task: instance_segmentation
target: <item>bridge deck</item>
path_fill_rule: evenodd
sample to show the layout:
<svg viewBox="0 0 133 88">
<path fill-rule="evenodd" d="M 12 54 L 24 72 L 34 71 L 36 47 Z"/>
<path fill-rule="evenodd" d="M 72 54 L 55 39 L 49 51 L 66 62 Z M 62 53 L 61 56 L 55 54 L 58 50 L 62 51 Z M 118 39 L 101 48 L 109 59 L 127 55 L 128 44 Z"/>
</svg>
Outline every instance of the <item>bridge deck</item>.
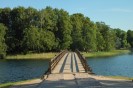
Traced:
<svg viewBox="0 0 133 88">
<path fill-rule="evenodd" d="M 81 62 L 78 56 L 75 52 L 68 52 L 70 53 L 66 53 L 61 59 L 55 68 L 53 69 L 52 73 L 72 73 L 81 72 L 85 72 L 85 71 L 82 64 L 81 63 Z"/>
<path fill-rule="evenodd" d="M 43 83 L 39 84 L 40 85 L 36 88 L 103 88 L 100 82 L 96 80 L 93 78 L 92 79 L 88 73 L 81 73 L 67 74 L 61 73 L 59 74 L 50 74 L 48 78 L 45 80 L 41 82 Z"/>
</svg>

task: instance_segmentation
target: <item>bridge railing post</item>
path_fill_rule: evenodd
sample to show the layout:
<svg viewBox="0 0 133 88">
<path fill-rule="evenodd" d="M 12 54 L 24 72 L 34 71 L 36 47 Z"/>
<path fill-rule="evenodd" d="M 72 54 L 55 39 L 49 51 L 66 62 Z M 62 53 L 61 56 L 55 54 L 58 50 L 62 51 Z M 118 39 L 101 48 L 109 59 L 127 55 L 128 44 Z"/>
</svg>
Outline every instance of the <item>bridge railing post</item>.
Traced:
<svg viewBox="0 0 133 88">
<path fill-rule="evenodd" d="M 49 72 L 51 75 L 51 60 L 49 63 Z"/>
</svg>

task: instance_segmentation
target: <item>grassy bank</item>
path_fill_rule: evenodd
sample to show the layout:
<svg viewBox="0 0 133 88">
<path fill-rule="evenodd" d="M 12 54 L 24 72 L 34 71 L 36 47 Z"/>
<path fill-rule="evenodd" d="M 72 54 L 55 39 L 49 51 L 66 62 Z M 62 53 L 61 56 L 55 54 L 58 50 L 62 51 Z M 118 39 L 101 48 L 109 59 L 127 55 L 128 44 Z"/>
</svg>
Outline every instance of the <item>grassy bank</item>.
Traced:
<svg viewBox="0 0 133 88">
<path fill-rule="evenodd" d="M 31 80 L 27 80 L 15 82 L 11 82 L 0 84 L 0 88 L 9 88 L 14 85 L 17 85 L 22 84 L 27 82 L 31 82 L 35 80 L 39 80 L 37 79 L 29 79 Z"/>
<path fill-rule="evenodd" d="M 121 76 L 105 76 L 105 77 L 117 79 L 122 79 L 129 80 L 133 80 L 133 78 Z"/>
<path fill-rule="evenodd" d="M 58 53 L 38 53 L 40 54 L 34 53 L 30 53 L 32 54 L 20 55 L 9 55 L 5 58 L 8 59 L 50 59 L 54 57 L 54 56 L 60 54 Z M 85 53 L 87 52 L 82 52 L 83 56 L 88 57 L 86 58 L 95 57 L 102 57 L 113 56 L 123 54 L 131 52 L 128 50 L 112 50 L 114 51 L 106 52 L 91 52 Z"/>
<path fill-rule="evenodd" d="M 88 53 L 84 52 L 82 53 L 83 55 L 84 56 L 88 58 L 99 57 L 105 57 L 114 56 L 122 54 L 125 54 L 130 52 L 130 50 L 112 50 L 114 51 L 104 52 L 86 52 Z"/>
<path fill-rule="evenodd" d="M 52 58 L 56 55 L 58 55 L 58 53 L 38 53 L 40 54 L 36 53 L 30 53 L 32 54 L 20 55 L 7 55 L 6 59 L 51 59 Z"/>
</svg>

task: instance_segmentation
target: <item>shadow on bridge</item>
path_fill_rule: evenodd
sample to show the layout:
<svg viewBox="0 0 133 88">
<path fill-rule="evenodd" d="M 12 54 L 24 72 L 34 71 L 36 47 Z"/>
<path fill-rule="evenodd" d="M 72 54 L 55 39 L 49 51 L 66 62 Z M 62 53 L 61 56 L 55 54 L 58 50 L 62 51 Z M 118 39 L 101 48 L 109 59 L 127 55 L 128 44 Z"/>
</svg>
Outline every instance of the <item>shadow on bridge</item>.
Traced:
<svg viewBox="0 0 133 88">
<path fill-rule="evenodd" d="M 118 88 L 133 88 L 133 83 L 130 81 L 110 80 L 97 80 L 93 78 L 75 78 L 77 79 L 65 80 L 63 79 L 51 81 L 47 80 L 44 80 L 40 83 L 28 84 L 17 85 L 10 88 L 115 88 L 113 87 Z"/>
</svg>

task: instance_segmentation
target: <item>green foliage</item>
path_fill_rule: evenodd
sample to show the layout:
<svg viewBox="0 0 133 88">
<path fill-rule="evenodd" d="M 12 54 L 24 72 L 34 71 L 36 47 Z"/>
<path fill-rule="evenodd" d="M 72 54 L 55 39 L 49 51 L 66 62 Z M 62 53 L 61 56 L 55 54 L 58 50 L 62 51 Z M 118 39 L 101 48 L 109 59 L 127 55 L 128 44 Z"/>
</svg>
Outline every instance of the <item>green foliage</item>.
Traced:
<svg viewBox="0 0 133 88">
<path fill-rule="evenodd" d="M 72 31 L 72 35 L 71 33 L 73 44 L 72 42 L 71 49 L 75 50 L 76 49 L 83 50 L 83 45 L 82 32 L 83 25 L 84 15 L 79 13 L 75 14 L 74 13 L 71 17 Z"/>
<path fill-rule="evenodd" d="M 53 33 L 44 29 L 40 29 L 32 26 L 30 27 L 25 29 L 24 32 L 23 44 L 23 48 L 24 52 L 33 51 L 40 52 L 44 51 L 48 51 L 51 50 L 54 45 L 55 38 Z"/>
<path fill-rule="evenodd" d="M 56 8 L 54 9 L 50 7 L 46 7 L 45 9 L 39 10 L 35 9 L 31 7 L 26 8 L 24 7 L 17 7 L 12 9 L 8 8 L 0 8 L 0 23 L 4 23 L 0 25 L 1 30 L 0 41 L 0 46 L 1 52 L 3 56 L 1 57 L 3 57 L 6 52 L 10 54 L 11 53 L 26 53 L 31 51 L 34 52 L 39 52 L 56 51 L 60 51 L 66 49 L 68 49 L 73 50 L 78 49 L 81 51 L 87 51 L 85 52 L 92 51 L 109 51 L 115 49 L 119 49 L 124 48 L 124 49 L 128 48 L 133 47 L 133 31 L 129 30 L 128 32 L 123 31 L 120 29 L 113 29 L 111 28 L 103 22 L 97 22 L 95 23 L 92 21 L 87 17 L 80 13 L 73 14 L 71 15 L 66 11 L 62 9 L 58 9 Z M 6 30 L 6 26 L 7 28 L 9 30 Z"/>
<path fill-rule="evenodd" d="M 39 41 L 40 39 L 39 43 L 41 47 L 40 48 L 41 51 L 51 51 L 54 46 L 55 41 L 55 37 L 53 33 L 51 31 L 43 30 L 38 31 L 40 32 L 40 37 Z"/>
<path fill-rule="evenodd" d="M 23 32 L 24 36 L 23 41 L 22 45 L 23 43 L 23 48 L 26 53 L 28 50 L 31 51 L 38 50 L 39 44 L 39 36 L 40 36 L 37 28 L 31 26 L 31 27 L 24 29 L 24 34 Z"/>
<path fill-rule="evenodd" d="M 128 42 L 131 46 L 133 49 L 133 31 L 129 30 L 127 32 L 127 40 Z"/>
<path fill-rule="evenodd" d="M 61 10 L 58 11 L 58 15 L 56 16 L 58 16 L 57 25 L 57 29 L 56 34 L 55 34 L 58 39 L 59 39 L 59 43 L 60 43 L 59 47 L 61 50 L 65 49 L 69 49 L 70 48 L 70 44 L 72 43 L 71 33 L 72 29 L 72 26 L 70 22 L 70 18 L 69 14 L 65 11 L 61 9 Z"/>
<path fill-rule="evenodd" d="M 111 28 L 103 22 L 98 22 L 96 24 L 97 25 L 97 29 L 100 33 L 98 33 L 97 38 L 100 38 L 100 39 L 97 39 L 99 41 L 97 42 L 98 45 L 97 46 L 99 46 L 98 48 L 98 52 L 99 50 L 109 51 L 115 48 L 115 33 L 111 30 Z M 99 35 L 100 37 L 98 37 L 98 35 Z M 100 41 L 100 39 L 102 40 Z M 102 44 L 102 45 L 101 45 Z M 100 45 L 100 46 L 99 46 Z"/>
<path fill-rule="evenodd" d="M 114 29 L 114 31 L 116 35 L 116 47 L 117 49 L 124 48 L 129 48 L 129 44 L 127 42 L 127 33 L 124 31 L 120 29 Z"/>
<path fill-rule="evenodd" d="M 85 51 L 95 51 L 96 49 L 96 30 L 95 26 L 93 22 L 91 22 L 89 18 L 85 18 L 83 24 L 82 34 L 83 38 L 83 47 Z"/>
<path fill-rule="evenodd" d="M 6 52 L 7 47 L 5 43 L 5 37 L 7 28 L 2 24 L 0 22 L 0 59 L 1 59 L 5 58 Z"/>
<path fill-rule="evenodd" d="M 3 23 L 5 26 L 10 27 L 10 19 L 11 21 L 10 17 L 10 13 L 11 9 L 9 8 L 3 8 L 5 9 L 1 9 L 0 12 L 0 23 Z"/>
<path fill-rule="evenodd" d="M 96 41 L 97 47 L 97 51 L 104 51 L 104 46 L 105 42 L 103 37 L 101 33 L 97 30 L 96 35 Z"/>
</svg>

